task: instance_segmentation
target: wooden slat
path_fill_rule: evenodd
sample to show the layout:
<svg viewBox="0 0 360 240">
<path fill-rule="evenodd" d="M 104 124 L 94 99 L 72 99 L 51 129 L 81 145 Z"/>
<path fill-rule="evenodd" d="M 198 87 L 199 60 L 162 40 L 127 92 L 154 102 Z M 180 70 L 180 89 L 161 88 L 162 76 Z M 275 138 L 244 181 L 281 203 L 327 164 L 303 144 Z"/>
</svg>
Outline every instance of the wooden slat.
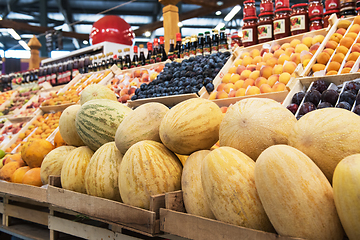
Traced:
<svg viewBox="0 0 360 240">
<path fill-rule="evenodd" d="M 168 209 L 179 212 L 185 212 L 185 207 L 183 201 L 183 194 L 181 190 L 173 192 L 167 193 L 166 192 L 165 199 L 165 208 Z"/>
<path fill-rule="evenodd" d="M 158 102 L 163 104 L 169 107 L 175 106 L 177 104 L 183 101 L 194 98 L 198 98 L 197 94 L 193 93 L 189 93 L 191 94 L 185 94 L 160 97 L 152 98 L 141 99 L 133 101 L 128 101 L 128 103 L 129 107 L 134 108 L 147 103 L 154 102 Z"/>
<path fill-rule="evenodd" d="M 4 212 L 4 205 L 1 201 L 0 206 L 0 213 L 3 214 Z"/>
<path fill-rule="evenodd" d="M 43 212 L 27 208 L 17 206 L 9 204 L 4 205 L 4 215 L 21 219 L 36 223 L 43 225 L 48 225 L 48 214 L 47 212 Z"/>
<path fill-rule="evenodd" d="M 2 181 L 0 181 L 0 191 L 4 193 L 10 194 L 16 196 L 27 198 L 40 202 L 46 202 L 46 189 L 44 188 L 33 186 L 22 184 L 13 183 Z"/>
<path fill-rule="evenodd" d="M 149 210 L 156 213 L 156 219 L 159 219 L 159 209 L 161 208 L 165 208 L 165 194 L 158 194 L 160 195 L 151 196 L 150 199 L 150 205 Z"/>
<path fill-rule="evenodd" d="M 49 238 L 49 230 L 44 228 L 39 227 L 39 225 L 27 223 L 20 223 L 22 224 L 17 224 L 13 226 L 2 226 L 0 227 L 0 231 L 11 235 L 25 240 L 48 240 Z"/>
</svg>

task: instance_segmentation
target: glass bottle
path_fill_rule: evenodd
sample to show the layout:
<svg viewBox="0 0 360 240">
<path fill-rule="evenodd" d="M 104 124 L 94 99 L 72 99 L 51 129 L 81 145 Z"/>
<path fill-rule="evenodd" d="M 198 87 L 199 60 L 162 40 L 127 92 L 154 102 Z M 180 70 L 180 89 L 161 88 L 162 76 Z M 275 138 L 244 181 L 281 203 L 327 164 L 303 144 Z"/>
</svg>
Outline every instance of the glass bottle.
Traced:
<svg viewBox="0 0 360 240">
<path fill-rule="evenodd" d="M 118 54 L 116 62 L 118 68 L 122 70 L 123 68 L 123 62 L 122 51 L 120 48 L 118 51 Z"/>
<path fill-rule="evenodd" d="M 155 62 L 161 62 L 161 53 L 159 53 L 158 39 L 156 38 L 155 37 L 153 44 L 153 54 L 155 57 Z"/>
<path fill-rule="evenodd" d="M 114 56 L 113 52 L 110 52 L 109 55 L 109 67 L 107 68 L 111 68 L 115 63 L 114 60 Z M 115 56 L 116 58 L 116 55 Z"/>
<path fill-rule="evenodd" d="M 131 66 L 131 68 L 138 67 L 140 66 L 138 54 L 138 46 L 135 45 L 133 48 L 134 55 L 133 56 L 133 60 Z"/>
<path fill-rule="evenodd" d="M 161 55 L 161 61 L 165 61 L 167 60 L 167 56 L 164 45 L 164 37 L 160 37 L 160 46 L 159 51 Z"/>
<path fill-rule="evenodd" d="M 185 40 L 185 51 L 184 58 L 186 58 L 186 59 L 190 57 L 190 43 L 191 39 L 190 37 L 186 37 Z"/>
<path fill-rule="evenodd" d="M 218 53 L 219 49 L 219 38 L 218 31 L 217 29 L 213 29 L 212 32 L 212 37 L 211 46 L 212 44 L 211 50 L 211 54 Z"/>
<path fill-rule="evenodd" d="M 175 52 L 174 43 L 174 39 L 170 39 L 170 46 L 168 54 L 168 59 L 172 60 L 172 61 L 177 57 L 175 53 L 173 52 Z"/>
<path fill-rule="evenodd" d="M 221 28 L 223 29 L 220 29 L 220 33 L 219 46 L 219 52 L 224 52 L 228 50 L 228 45 L 227 38 L 225 32 L 225 28 Z"/>
<path fill-rule="evenodd" d="M 195 57 L 196 55 L 197 43 L 197 39 L 196 35 L 192 35 L 191 38 L 190 42 L 189 57 Z"/>
<path fill-rule="evenodd" d="M 204 36 L 203 33 L 199 33 L 198 36 L 197 47 L 196 51 L 196 55 L 203 55 L 204 40 Z"/>
<path fill-rule="evenodd" d="M 89 59 L 88 72 L 92 72 L 93 70 L 93 59 L 91 56 Z"/>
<path fill-rule="evenodd" d="M 146 61 L 144 53 L 144 45 L 142 44 L 139 45 L 140 49 L 140 53 L 139 60 L 141 66 L 144 66 L 146 63 Z"/>
<path fill-rule="evenodd" d="M 309 30 L 309 23 L 308 4 L 306 3 L 299 3 L 301 4 L 296 4 L 292 6 L 292 13 L 290 19 L 290 25 L 291 35 L 295 35 L 308 32 Z"/>
<path fill-rule="evenodd" d="M 279 39 L 290 36 L 291 35 L 290 30 L 290 21 L 291 9 L 289 8 L 281 8 L 276 10 L 275 11 L 275 17 L 273 21 L 273 29 L 274 39 Z"/>
<path fill-rule="evenodd" d="M 262 43 L 270 41 L 274 40 L 273 39 L 273 13 L 271 12 L 267 12 L 269 13 L 264 12 L 264 13 L 259 14 L 259 20 L 257 29 L 258 35 L 258 43 Z"/>
<path fill-rule="evenodd" d="M 152 43 L 150 42 L 147 43 L 148 54 L 146 59 L 146 63 L 145 63 L 146 65 L 154 63 L 152 57 Z"/>
<path fill-rule="evenodd" d="M 257 18 L 255 17 L 250 17 L 242 19 L 244 20 L 244 24 L 242 30 L 243 37 L 242 38 L 242 43 L 244 47 L 246 47 L 254 45 L 258 43 L 257 24 Z"/>
<path fill-rule="evenodd" d="M 185 39 L 182 39 L 182 41 L 180 53 L 180 57 L 182 60 L 185 56 Z"/>
<path fill-rule="evenodd" d="M 124 70 L 129 69 L 130 69 L 132 64 L 131 63 L 130 52 L 130 48 L 125 48 L 124 51 L 125 55 L 125 59 L 123 67 Z"/>
<path fill-rule="evenodd" d="M 211 53 L 211 40 L 210 33 L 211 32 L 207 31 L 205 33 L 204 45 L 203 50 L 203 54 L 204 56 L 212 54 Z"/>
<path fill-rule="evenodd" d="M 106 57 L 103 53 L 102 57 L 101 66 L 102 67 L 101 70 L 106 70 L 107 65 L 106 62 Z"/>
<path fill-rule="evenodd" d="M 179 58 L 181 57 L 180 54 L 182 41 L 180 32 L 179 34 L 178 32 L 176 35 L 176 44 L 174 54 L 177 56 L 174 58 Z"/>
</svg>

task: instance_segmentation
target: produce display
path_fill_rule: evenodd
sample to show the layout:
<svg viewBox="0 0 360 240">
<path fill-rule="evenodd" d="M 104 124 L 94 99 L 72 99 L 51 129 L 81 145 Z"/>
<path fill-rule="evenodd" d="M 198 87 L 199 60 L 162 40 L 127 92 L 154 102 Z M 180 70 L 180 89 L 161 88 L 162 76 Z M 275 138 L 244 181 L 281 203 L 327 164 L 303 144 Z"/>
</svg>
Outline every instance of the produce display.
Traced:
<svg viewBox="0 0 360 240">
<path fill-rule="evenodd" d="M 4 103 L 11 98 L 14 92 L 16 91 L 12 90 L 9 90 L 11 91 L 1 92 L 0 95 L 0 105 Z"/>
<path fill-rule="evenodd" d="M 14 114 L 14 111 L 19 109 L 29 101 L 33 96 L 37 95 L 39 91 L 40 91 L 38 86 L 31 89 L 26 88 L 24 89 L 18 90 L 18 91 L 15 96 L 11 99 L 10 104 L 9 106 L 5 107 L 5 108 L 0 114 L 1 115 L 10 115 Z"/>
<path fill-rule="evenodd" d="M 18 123 L 14 123 L 14 124 L 9 123 L 11 124 L 4 126 L 3 124 L 3 127 L 0 132 L 1 135 L 0 140 L 0 144 L 3 144 L 3 141 L 7 140 L 7 141 L 9 140 L 16 134 L 25 126 L 26 122 L 22 122 Z"/>
</svg>

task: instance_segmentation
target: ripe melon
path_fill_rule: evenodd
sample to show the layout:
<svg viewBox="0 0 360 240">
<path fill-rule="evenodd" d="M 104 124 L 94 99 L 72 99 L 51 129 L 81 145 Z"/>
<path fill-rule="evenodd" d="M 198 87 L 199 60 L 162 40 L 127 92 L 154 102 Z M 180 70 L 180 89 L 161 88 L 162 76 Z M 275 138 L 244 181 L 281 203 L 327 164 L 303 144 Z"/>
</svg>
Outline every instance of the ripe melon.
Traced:
<svg viewBox="0 0 360 240">
<path fill-rule="evenodd" d="M 360 117 L 354 113 L 344 109 L 338 108 L 326 108 L 310 112 L 303 116 L 295 125 L 289 136 L 289 140 L 288 145 L 295 147 L 310 157 L 323 172 L 331 183 L 332 180 L 334 169 L 341 160 L 346 157 L 360 152 Z"/>
<path fill-rule="evenodd" d="M 87 194 L 94 196 L 105 198 L 118 201 L 122 201 L 121 200 L 118 184 L 119 168 L 123 156 L 117 148 L 114 142 L 110 142 L 105 144 L 96 151 L 90 160 L 85 173 L 85 186 Z"/>
<path fill-rule="evenodd" d="M 81 93 L 80 100 L 81 105 L 82 105 L 91 100 L 102 99 L 106 99 L 110 100 L 117 101 L 117 99 L 115 93 L 107 87 L 102 85 L 94 84 L 90 84 L 92 85 L 88 85 Z"/>
<path fill-rule="evenodd" d="M 296 122 L 296 118 L 292 113 L 279 103 L 271 99 L 259 98 L 250 98 L 239 101 L 228 109 L 220 126 L 220 146 L 227 146 L 235 148 L 244 153 L 255 161 L 262 151 L 266 149 L 267 147 L 278 144 L 287 144 L 289 134 Z"/>
<path fill-rule="evenodd" d="M 182 167 L 180 162 L 177 157 L 162 144 L 151 140 L 145 140 L 137 143 L 130 147 L 128 151 L 126 152 L 120 165 L 119 176 L 119 187 L 121 197 L 124 203 L 137 207 L 148 209 L 150 204 L 150 196 L 178 190 L 181 188 L 181 179 Z"/>
<path fill-rule="evenodd" d="M 188 155 L 198 150 L 208 150 L 218 141 L 219 135 L 219 127 L 223 117 L 221 110 L 216 104 L 208 100 L 201 98 L 193 98 L 180 103 L 168 111 L 168 112 L 163 119 L 160 125 L 160 138 L 164 145 L 172 151 L 178 154 L 184 155 Z"/>
<path fill-rule="evenodd" d="M 77 114 L 75 124 L 77 132 L 84 143 L 91 149 L 95 151 L 104 144 L 108 142 L 113 142 L 115 139 L 115 134 L 117 129 L 120 124 L 124 119 L 132 110 L 126 106 L 116 101 L 109 100 L 105 99 L 98 99 L 89 101 L 83 105 Z"/>
<path fill-rule="evenodd" d="M 204 159 L 210 152 L 209 150 L 201 150 L 191 154 L 187 159 L 183 169 L 181 183 L 183 194 L 183 199 L 186 211 L 191 214 L 208 218 L 216 219 L 210 208 L 205 197 L 202 185 L 201 178 L 201 166 Z"/>
<path fill-rule="evenodd" d="M 165 115 L 169 110 L 166 106 L 160 103 L 149 103 L 142 105 L 137 108 L 129 114 L 126 117 L 121 123 L 118 128 L 115 135 L 115 142 L 117 147 L 123 155 L 134 143 L 144 140 L 151 140 L 161 142 L 159 134 L 159 129 L 161 121 Z"/>
<path fill-rule="evenodd" d="M 325 176 L 310 158 L 295 148 L 285 145 L 276 145 L 268 148 L 260 155 L 256 162 L 255 171 L 255 180 L 257 191 L 265 210 L 278 234 L 305 239 L 324 240 L 335 239 L 343 239 L 343 231 L 335 207 L 332 188 Z"/>
<path fill-rule="evenodd" d="M 255 167 L 255 162 L 245 154 L 231 147 L 221 147 L 214 150 L 206 156 L 202 163 L 201 172 L 201 179 L 204 192 L 211 209 L 216 219 L 228 223 L 254 229 L 273 232 L 274 230 L 264 210 L 259 198 L 255 185 L 254 173 Z"/>
<path fill-rule="evenodd" d="M 40 172 L 41 179 L 43 184 L 48 184 L 48 177 L 51 175 L 60 175 L 63 164 L 68 154 L 69 153 L 76 148 L 72 146 L 62 146 L 53 150 L 49 153 L 46 156 L 43 161 L 41 165 L 41 174 Z"/>
<path fill-rule="evenodd" d="M 347 157 L 340 161 L 340 162 L 335 169 L 333 177 L 333 181 L 334 197 L 336 208 L 342 224 L 347 235 L 350 240 L 355 240 L 360 239 L 360 206 L 359 202 L 360 190 L 360 154 L 356 154 Z"/>
<path fill-rule="evenodd" d="M 59 121 L 59 130 L 61 135 L 63 139 L 68 145 L 72 146 L 76 146 L 76 147 L 85 145 L 79 136 L 76 130 L 75 124 L 76 116 L 81 107 L 80 105 L 73 105 L 66 108 L 61 115 Z"/>
<path fill-rule="evenodd" d="M 87 147 L 83 146 L 75 149 L 70 152 L 67 156 L 65 162 L 64 160 L 63 166 L 61 172 L 61 184 L 64 189 L 70 190 L 82 193 L 86 193 L 85 182 L 84 176 L 88 165 L 93 154 L 93 151 Z"/>
</svg>

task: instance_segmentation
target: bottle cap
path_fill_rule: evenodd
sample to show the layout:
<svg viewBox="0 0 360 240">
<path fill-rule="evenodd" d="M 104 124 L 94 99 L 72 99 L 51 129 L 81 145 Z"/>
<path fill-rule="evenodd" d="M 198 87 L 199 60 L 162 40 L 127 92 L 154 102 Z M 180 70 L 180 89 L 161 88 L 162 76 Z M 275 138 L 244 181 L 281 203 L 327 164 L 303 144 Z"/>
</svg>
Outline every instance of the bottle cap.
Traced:
<svg viewBox="0 0 360 240">
<path fill-rule="evenodd" d="M 138 50 L 138 46 L 134 45 L 133 49 L 136 54 Z"/>
<path fill-rule="evenodd" d="M 176 41 L 181 41 L 181 33 L 176 33 Z"/>
<path fill-rule="evenodd" d="M 144 48 L 144 45 L 142 44 L 139 45 L 140 48 Z"/>
<path fill-rule="evenodd" d="M 148 50 L 152 50 L 152 43 L 150 42 L 148 42 L 147 45 Z"/>
</svg>

